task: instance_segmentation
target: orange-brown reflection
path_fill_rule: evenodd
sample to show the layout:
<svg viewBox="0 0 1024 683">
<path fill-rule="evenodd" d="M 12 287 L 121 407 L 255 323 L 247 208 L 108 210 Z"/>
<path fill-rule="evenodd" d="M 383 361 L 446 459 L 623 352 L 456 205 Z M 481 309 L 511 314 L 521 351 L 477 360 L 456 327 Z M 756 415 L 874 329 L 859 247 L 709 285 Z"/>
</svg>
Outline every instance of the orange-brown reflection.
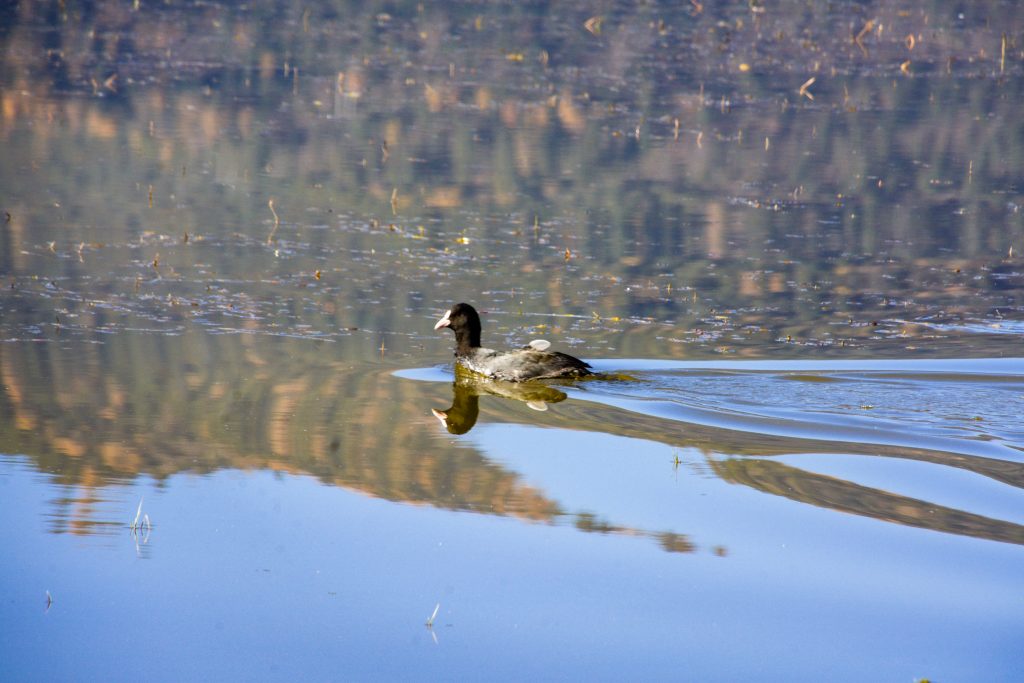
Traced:
<svg viewBox="0 0 1024 683">
<path fill-rule="evenodd" d="M 161 480 L 179 472 L 210 472 L 222 469 L 268 469 L 315 475 L 321 481 L 389 500 L 548 522 L 569 519 L 582 530 L 649 537 L 671 551 L 689 551 L 696 546 L 682 530 L 646 530 L 622 525 L 587 511 L 567 510 L 541 490 L 524 483 L 519 475 L 441 429 L 427 410 L 451 398 L 453 386 L 402 380 L 379 368 L 323 361 L 318 350 L 304 342 L 291 346 L 289 354 L 269 343 L 239 352 L 240 338 L 129 334 L 112 338 L 108 346 L 82 345 L 79 354 L 54 353 L 54 345 L 0 345 L 3 415 L 0 421 L 0 452 L 24 454 L 69 492 L 55 503 L 53 530 L 87 534 L 102 533 L 113 523 L 103 515 L 104 491 L 141 475 Z M 551 386 L 511 397 L 465 383 L 454 386 L 454 408 L 473 401 L 472 412 L 489 421 L 515 420 L 523 400 L 553 402 L 550 411 L 525 410 L 532 423 L 656 441 L 705 453 L 711 471 L 722 479 L 807 503 L 896 523 L 1014 543 L 1024 543 L 1024 527 L 810 473 L 764 458 L 775 454 L 842 452 L 920 460 L 960 468 L 1024 489 L 1024 469 L 1013 463 L 912 448 L 788 438 L 691 425 L 584 401 L 556 401 L 563 392 Z M 121 361 L 104 365 L 104 356 L 117 356 Z"/>
</svg>

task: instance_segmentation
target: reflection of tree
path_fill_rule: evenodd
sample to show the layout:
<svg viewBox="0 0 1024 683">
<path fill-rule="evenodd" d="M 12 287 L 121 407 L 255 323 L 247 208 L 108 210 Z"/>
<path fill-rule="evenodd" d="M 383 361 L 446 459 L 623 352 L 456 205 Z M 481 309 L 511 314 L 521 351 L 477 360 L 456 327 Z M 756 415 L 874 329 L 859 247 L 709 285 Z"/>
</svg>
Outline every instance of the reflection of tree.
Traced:
<svg viewBox="0 0 1024 683">
<path fill-rule="evenodd" d="M 661 442 L 669 445 L 696 449 L 709 455 L 716 454 L 751 456 L 769 456 L 799 453 L 842 453 L 907 459 L 962 469 L 1024 490 L 1024 466 L 1016 462 L 983 457 L 967 457 L 960 454 L 928 449 L 844 441 L 838 442 L 809 438 L 797 439 L 784 436 L 731 430 L 688 423 L 630 411 L 621 411 L 615 408 L 586 401 L 569 401 L 559 406 L 559 418 L 583 429 L 608 432 L 624 436 Z M 500 415 L 484 410 L 484 414 L 493 419 L 500 419 Z M 551 419 L 541 415 L 535 419 L 541 422 Z"/>
<path fill-rule="evenodd" d="M 380 368 L 360 368 L 318 360 L 318 351 L 310 345 L 302 358 L 280 353 L 274 346 L 244 349 L 248 340 L 235 337 L 125 335 L 110 339 L 110 347 L 84 347 L 82 355 L 52 354 L 52 345 L 0 345 L 0 453 L 23 453 L 63 492 L 53 500 L 50 529 L 55 532 L 94 535 L 123 530 L 123 520 L 107 518 L 105 491 L 143 474 L 161 480 L 181 472 L 209 473 L 220 469 L 265 469 L 316 476 L 321 481 L 392 501 L 553 523 L 567 517 L 586 531 L 650 537 L 672 552 L 694 549 L 673 532 L 648 531 L 617 525 L 584 523 L 588 515 L 572 513 L 504 467 L 487 459 L 478 450 L 443 437 L 425 407 L 438 401 L 435 385 L 399 380 Z M 565 394 L 539 385 L 528 396 L 556 400 Z M 112 354 L 125 360 L 101 366 L 98 355 Z M 131 359 L 161 358 L 161 363 L 133 365 Z"/>
<path fill-rule="evenodd" d="M 889 493 L 791 467 L 765 458 L 773 455 L 837 452 L 915 460 L 966 470 L 1024 490 L 1024 466 L 1014 462 L 917 448 L 793 438 L 728 430 L 685 423 L 633 412 L 628 412 L 589 402 L 569 401 L 559 406 L 559 420 L 578 428 L 661 442 L 675 446 L 698 449 L 707 455 L 712 471 L 722 479 L 822 507 L 869 516 L 877 519 L 951 533 L 1024 544 L 1024 526 Z M 754 458 L 719 457 L 723 455 L 762 456 Z M 541 423 L 552 418 L 539 415 L 536 420 Z"/>
<path fill-rule="evenodd" d="M 671 551 L 689 552 L 696 547 L 686 534 L 626 527 L 587 511 L 569 511 L 510 471 L 442 431 L 427 411 L 451 396 L 451 385 L 398 380 L 383 368 L 324 360 L 322 348 L 307 342 L 283 344 L 241 336 L 212 337 L 190 333 L 177 337 L 148 334 L 125 334 L 110 338 L 108 345 L 77 345 L 79 355 L 56 352 L 56 345 L 0 344 L 0 452 L 25 454 L 61 488 L 50 520 L 53 530 L 96 535 L 111 527 L 104 515 L 105 490 L 143 474 L 161 480 L 180 472 L 211 472 L 221 469 L 266 469 L 311 474 L 322 481 L 389 500 L 545 522 L 567 519 L 582 531 L 648 537 Z M 764 459 L 720 456 L 842 452 L 921 460 L 965 469 L 1024 489 L 1024 469 L 1018 464 L 920 449 L 796 439 L 692 425 L 581 400 L 560 401 L 554 411 L 536 412 L 506 398 L 485 394 L 477 410 L 488 421 L 521 420 L 516 411 L 527 411 L 531 423 L 658 441 L 708 454 L 711 470 L 723 479 L 819 506 L 903 524 L 1009 542 L 1024 543 L 1024 527 L 818 475 Z"/>
<path fill-rule="evenodd" d="M 467 5 L 436 12 L 401 3 L 388 10 L 343 1 L 301 10 L 289 3 L 267 1 L 237 6 L 156 4 L 134 11 L 126 3 L 98 2 L 94 10 L 22 2 L 0 35 L 5 51 L 0 133 L 8 163 L 0 165 L 0 181 L 13 222 L 0 225 L 0 269 L 34 308 L 59 305 L 89 317 L 88 301 L 160 321 L 198 316 L 212 326 L 236 323 L 240 312 L 283 326 L 301 318 L 319 331 L 354 326 L 394 330 L 409 291 L 451 281 L 453 270 L 472 291 L 492 290 L 495 277 L 549 297 L 536 306 L 587 317 L 570 323 L 634 355 L 685 355 L 717 348 L 751 354 L 771 343 L 779 354 L 799 354 L 810 343 L 821 353 L 848 353 L 851 345 L 894 350 L 935 348 L 933 323 L 957 322 L 961 316 L 1014 315 L 1023 282 L 997 261 L 1022 234 L 1017 183 L 1021 170 L 1015 127 L 990 123 L 1015 120 L 1022 79 L 968 79 L 956 69 L 992 70 L 977 48 L 999 44 L 998 26 L 1020 25 L 1020 7 L 990 1 L 976 6 L 990 21 L 977 26 L 932 24 L 958 40 L 924 42 L 914 49 L 915 68 L 954 69 L 947 78 L 892 78 L 881 70 L 907 51 L 899 27 L 916 21 L 879 2 L 873 11 L 886 32 L 866 38 L 866 55 L 849 40 L 848 16 L 778 9 L 750 23 L 748 3 L 724 4 L 694 15 L 687 6 L 659 8 L 662 36 L 645 6 L 621 7 L 598 40 L 566 9 Z M 786 80 L 806 67 L 807 51 L 840 74 L 816 83 L 817 100 L 803 108 Z M 720 71 L 737 41 L 750 41 L 766 77 L 729 80 Z M 290 261 L 276 261 L 265 248 L 271 196 L 285 220 L 278 237 L 297 252 Z M 588 319 L 594 310 L 676 323 L 638 327 Z M 336 302 L 358 301 L 373 291 L 383 305 L 351 314 Z M 987 339 L 989 354 L 1016 348 L 1010 335 Z M 295 295 L 287 310 L 272 305 L 284 286 Z M 793 41 L 767 41 L 765 35 L 803 35 L 798 52 Z M 110 278 L 80 287 L 84 275 L 100 271 Z M 676 118 L 682 120 L 683 138 L 671 141 Z M 641 141 L 628 134 L 643 120 Z M 529 57 L 510 62 L 501 50 Z M 453 250 L 462 231 L 470 242 Z M 396 188 L 397 217 L 388 202 Z M 980 353 L 967 343 L 957 353 Z"/>
<path fill-rule="evenodd" d="M 264 354 L 250 352 L 250 365 L 227 361 L 237 340 L 228 337 L 207 349 L 209 366 L 189 363 L 183 340 L 152 335 L 112 342 L 122 353 L 162 359 L 159 368 L 114 364 L 99 374 L 88 356 L 50 356 L 46 347 L 0 347 L 0 374 L 7 389 L 2 396 L 5 407 L 0 452 L 29 454 L 61 484 L 100 487 L 142 474 L 162 479 L 181 471 L 208 472 L 223 468 L 272 469 L 313 474 L 325 482 L 357 488 L 382 498 L 547 520 L 560 513 L 556 504 L 518 481 L 518 477 L 464 447 L 437 448 L 434 423 L 423 416 L 411 420 L 408 413 L 424 408 L 418 383 L 390 381 L 378 371 L 354 373 L 330 364 L 315 372 L 298 373 L 287 359 L 269 368 Z"/>
<path fill-rule="evenodd" d="M 439 399 L 366 368 L 384 333 L 410 349 L 422 329 L 423 293 L 451 287 L 480 293 L 511 286 L 488 329 L 497 337 L 543 323 L 560 325 L 617 355 L 662 358 L 733 350 L 742 355 L 828 353 L 873 352 L 1020 353 L 1017 336 L 940 335 L 934 326 L 972 316 L 1015 316 L 1024 284 L 1014 263 L 997 261 L 1021 237 L 1018 128 L 1021 78 L 990 79 L 999 30 L 1020 24 L 1022 8 L 1012 3 L 977 2 L 978 25 L 935 16 L 929 30 L 950 40 L 926 40 L 914 50 L 914 66 L 934 77 L 904 79 L 888 67 L 905 58 L 904 27 L 919 19 L 880 2 L 860 8 L 888 28 L 853 45 L 846 14 L 785 3 L 751 21 L 749 3 L 717 3 L 696 14 L 687 6 L 621 5 L 599 38 L 579 28 L 588 17 L 564 5 L 466 4 L 438 12 L 418 4 L 296 3 L 260 0 L 242 5 L 162 3 L 9 3 L 0 7 L 0 138 L 4 146 L 0 256 L 4 338 L 33 339 L 0 345 L 0 451 L 28 454 L 60 483 L 83 488 L 59 505 L 94 510 L 92 491 L 127 477 L 265 467 L 304 473 L 386 498 L 550 520 L 563 510 L 469 448 L 436 449 L 435 436 L 403 410 Z M 571 417 L 575 427 L 695 447 L 713 453 L 771 455 L 830 445 L 706 429 L 567 401 L 540 423 Z M 863 451 L 961 466 L 1020 487 L 1020 467 L 981 459 L 960 461 L 926 450 L 872 447 Z M 793 94 L 810 54 L 831 77 L 816 82 L 813 106 Z M 758 58 L 749 77 L 727 77 L 738 44 Z M 516 317 L 517 301 L 536 295 L 532 307 L 576 317 Z M 283 219 L 275 247 L 268 246 L 270 197 Z M 479 406 L 490 419 L 509 419 L 495 398 Z M 332 340 L 289 344 L 275 334 Z M 581 528 L 618 529 L 580 516 Z M 56 351 L 60 339 L 72 340 L 74 355 Z M 665 536 L 664 546 L 685 547 L 687 541 Z"/>
<path fill-rule="evenodd" d="M 715 472 L 725 480 L 828 509 L 856 514 L 898 524 L 980 538 L 1024 545 L 1024 526 L 862 486 L 837 478 L 811 473 L 777 462 L 760 459 L 727 458 L 723 460 L 712 460 L 711 465 Z"/>
<path fill-rule="evenodd" d="M 575 527 L 583 531 L 605 534 L 615 534 L 633 536 L 641 535 L 650 537 L 657 541 L 662 548 L 668 552 L 685 553 L 696 552 L 696 546 L 687 535 L 670 532 L 647 532 L 628 527 L 619 526 L 602 520 L 591 513 L 584 512 L 577 515 L 575 521 Z"/>
</svg>

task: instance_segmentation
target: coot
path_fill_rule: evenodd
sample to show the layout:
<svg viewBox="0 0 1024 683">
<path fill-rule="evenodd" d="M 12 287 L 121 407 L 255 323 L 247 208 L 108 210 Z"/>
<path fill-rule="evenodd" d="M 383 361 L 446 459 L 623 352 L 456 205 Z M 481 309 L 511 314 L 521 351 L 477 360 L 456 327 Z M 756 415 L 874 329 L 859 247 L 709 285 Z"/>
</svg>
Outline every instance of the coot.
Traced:
<svg viewBox="0 0 1024 683">
<path fill-rule="evenodd" d="M 575 357 L 559 352 L 544 351 L 548 344 L 539 340 L 524 348 L 503 352 L 481 347 L 481 322 L 477 312 L 470 304 L 460 303 L 450 309 L 435 325 L 435 330 L 445 327 L 451 328 L 456 338 L 455 357 L 458 364 L 471 371 L 487 377 L 514 382 L 533 380 L 582 377 L 592 374 L 589 364 Z"/>
</svg>

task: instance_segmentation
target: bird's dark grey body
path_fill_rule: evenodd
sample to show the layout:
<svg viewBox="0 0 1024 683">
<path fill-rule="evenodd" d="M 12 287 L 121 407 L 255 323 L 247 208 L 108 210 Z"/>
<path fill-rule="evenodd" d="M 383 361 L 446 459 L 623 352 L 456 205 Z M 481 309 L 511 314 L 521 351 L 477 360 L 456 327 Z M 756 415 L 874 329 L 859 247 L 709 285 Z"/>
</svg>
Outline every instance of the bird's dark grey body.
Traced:
<svg viewBox="0 0 1024 683">
<path fill-rule="evenodd" d="M 536 344 L 519 349 L 502 352 L 480 346 L 481 326 L 479 316 L 474 308 L 468 304 L 460 303 L 448 311 L 435 325 L 435 329 L 450 327 L 456 335 L 455 361 L 468 370 L 486 377 L 513 382 L 565 378 L 577 378 L 592 374 L 589 364 L 568 354 L 539 350 Z"/>
</svg>

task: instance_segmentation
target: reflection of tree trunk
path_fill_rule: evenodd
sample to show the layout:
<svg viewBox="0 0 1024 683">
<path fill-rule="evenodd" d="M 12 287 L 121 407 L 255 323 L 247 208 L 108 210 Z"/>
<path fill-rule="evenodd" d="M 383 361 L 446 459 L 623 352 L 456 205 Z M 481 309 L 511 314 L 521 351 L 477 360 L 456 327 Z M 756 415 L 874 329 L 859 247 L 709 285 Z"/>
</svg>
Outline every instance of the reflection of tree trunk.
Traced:
<svg viewBox="0 0 1024 683">
<path fill-rule="evenodd" d="M 749 486 L 759 490 L 817 506 L 909 526 L 1010 543 L 1024 544 L 1024 526 L 953 509 L 863 486 L 836 478 L 807 472 L 781 463 L 762 459 L 728 458 L 720 461 L 711 460 L 712 469 L 726 481 Z"/>
</svg>

